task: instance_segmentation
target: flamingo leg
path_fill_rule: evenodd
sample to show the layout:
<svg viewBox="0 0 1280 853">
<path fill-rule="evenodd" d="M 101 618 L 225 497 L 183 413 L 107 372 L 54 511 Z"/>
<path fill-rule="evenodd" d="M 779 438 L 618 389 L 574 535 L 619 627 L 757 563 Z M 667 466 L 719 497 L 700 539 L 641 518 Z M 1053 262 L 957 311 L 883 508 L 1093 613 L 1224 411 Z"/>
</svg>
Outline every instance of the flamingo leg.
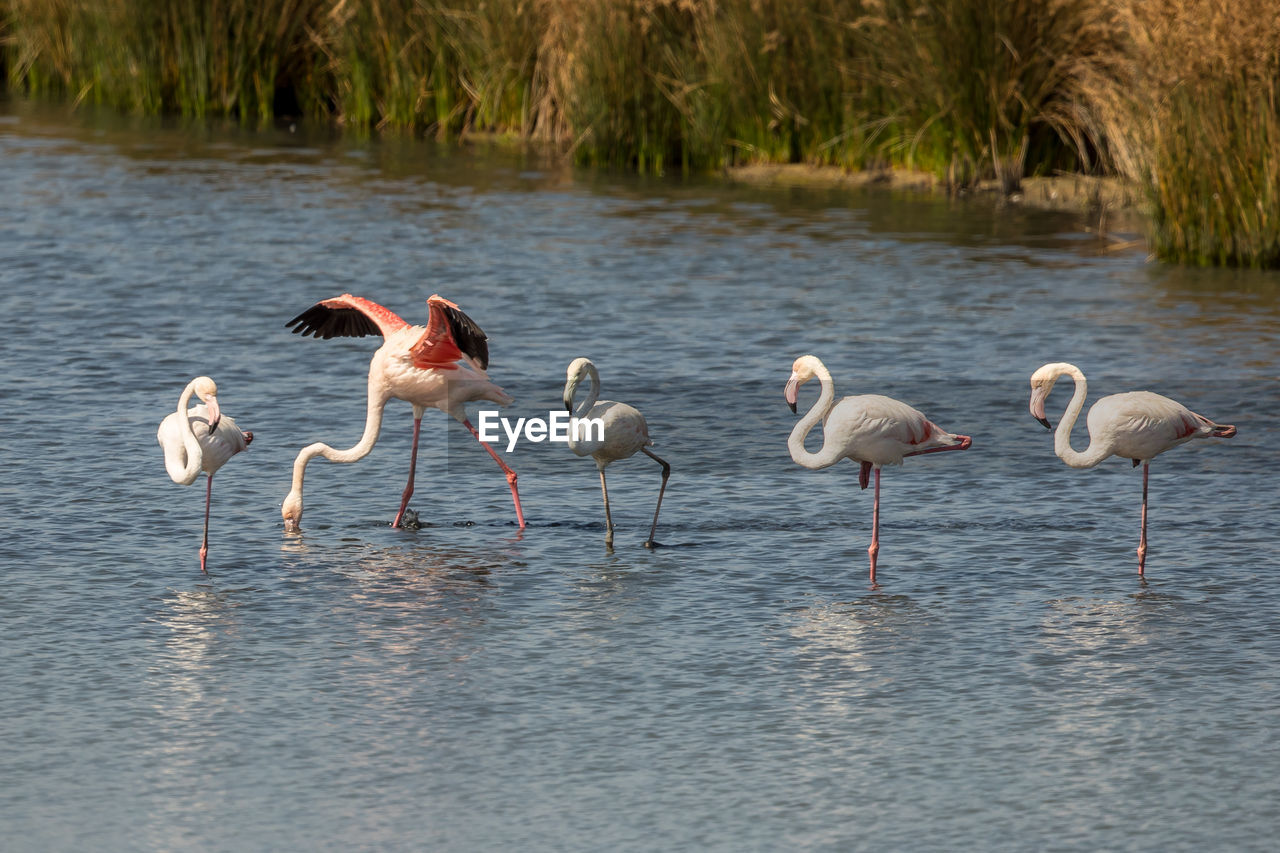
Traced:
<svg viewBox="0 0 1280 853">
<path fill-rule="evenodd" d="M 879 543 L 880 488 L 881 470 L 877 465 L 874 469 L 875 487 L 873 509 L 873 521 L 872 540 L 868 550 L 870 561 L 870 580 L 873 588 L 876 584 L 876 565 L 878 553 L 880 548 Z"/>
<path fill-rule="evenodd" d="M 1140 576 L 1144 576 L 1145 560 L 1147 549 L 1147 517 L 1148 483 L 1149 462 L 1143 462 L 1143 495 L 1141 515 L 1141 521 L 1140 542 L 1137 550 L 1138 560 L 1138 571 Z"/>
<path fill-rule="evenodd" d="M 614 534 L 614 527 L 611 516 L 604 467 L 599 466 L 600 481 L 602 490 L 604 507 L 606 516 L 606 535 L 605 540 L 606 546 L 612 550 Z"/>
<path fill-rule="evenodd" d="M 202 572 L 207 575 L 206 563 L 208 550 L 208 530 L 210 514 L 212 479 L 214 475 L 210 474 L 207 477 L 206 500 L 206 506 L 204 518 L 204 529 L 202 543 L 200 550 L 200 563 Z"/>
<path fill-rule="evenodd" d="M 659 463 L 662 467 L 662 479 L 656 508 L 648 540 L 644 543 L 644 547 L 651 548 L 655 547 L 654 537 L 662 500 L 670 473 L 670 464 L 645 448 L 641 448 L 642 452 Z"/>
<path fill-rule="evenodd" d="M 517 487 L 517 475 L 496 453 L 489 444 L 481 440 L 478 432 L 468 419 L 464 418 L 462 422 L 482 446 L 497 463 L 504 472 L 512 494 L 518 522 L 520 528 L 524 530 L 526 526 Z"/>
<path fill-rule="evenodd" d="M 421 420 L 424 409 L 414 406 L 414 424 L 410 468 L 407 484 L 402 494 L 402 499 L 399 509 L 392 525 L 393 529 L 400 527 L 408 503 L 414 492 L 414 486 Z"/>
</svg>

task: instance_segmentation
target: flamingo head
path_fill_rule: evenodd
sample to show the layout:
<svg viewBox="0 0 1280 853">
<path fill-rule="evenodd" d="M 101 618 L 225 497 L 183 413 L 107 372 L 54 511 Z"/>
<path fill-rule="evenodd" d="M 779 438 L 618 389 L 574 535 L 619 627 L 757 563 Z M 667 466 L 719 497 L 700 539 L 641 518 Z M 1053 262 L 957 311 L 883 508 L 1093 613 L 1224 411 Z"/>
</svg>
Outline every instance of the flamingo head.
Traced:
<svg viewBox="0 0 1280 853">
<path fill-rule="evenodd" d="M 797 412 L 798 389 L 803 384 L 813 378 L 816 374 L 816 366 L 822 364 L 815 356 L 807 355 L 798 358 L 794 361 L 792 371 L 784 391 L 784 396 L 793 413 Z"/>
<path fill-rule="evenodd" d="M 1031 393 L 1029 407 L 1031 415 L 1049 430 L 1053 428 L 1045 413 L 1045 403 L 1057 380 L 1062 374 L 1059 364 L 1046 364 L 1035 371 L 1030 379 Z"/>
<path fill-rule="evenodd" d="M 579 385 L 583 379 L 589 375 L 589 368 L 592 364 L 590 360 L 584 357 L 578 357 L 568 365 L 563 396 L 563 402 L 569 414 L 573 414 L 573 400 Z"/>
<path fill-rule="evenodd" d="M 221 418 L 220 409 L 217 399 L 217 385 L 210 377 L 201 376 L 193 380 L 194 394 L 206 405 L 208 429 L 211 434 L 216 428 Z"/>
<path fill-rule="evenodd" d="M 303 510 L 302 494 L 295 488 L 286 497 L 282 505 L 282 515 L 285 533 L 300 533 L 300 522 Z"/>
</svg>

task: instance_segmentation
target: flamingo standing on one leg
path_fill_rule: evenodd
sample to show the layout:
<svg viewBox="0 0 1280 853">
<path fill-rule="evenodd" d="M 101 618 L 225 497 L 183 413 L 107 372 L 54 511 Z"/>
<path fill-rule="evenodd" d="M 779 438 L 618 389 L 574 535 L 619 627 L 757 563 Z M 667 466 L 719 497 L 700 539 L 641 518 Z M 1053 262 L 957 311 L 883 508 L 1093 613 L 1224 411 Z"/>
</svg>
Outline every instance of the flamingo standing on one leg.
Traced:
<svg viewBox="0 0 1280 853">
<path fill-rule="evenodd" d="M 221 415 L 215 382 L 206 375 L 191 380 L 181 394 L 176 411 L 163 419 L 156 436 L 163 449 L 166 469 L 172 480 L 180 485 L 191 485 L 202 470 L 207 474 L 206 504 L 202 545 L 199 553 L 202 572 L 207 574 L 208 530 L 213 476 L 232 456 L 246 449 L 253 439 L 253 434 L 239 429 L 232 418 Z M 188 405 L 193 393 L 204 403 L 189 410 Z"/>
<path fill-rule="evenodd" d="M 578 420 L 598 419 L 603 422 L 603 433 L 593 433 L 588 424 L 571 428 L 569 447 L 578 456 L 592 456 L 598 467 L 606 517 L 606 546 L 612 547 L 614 534 L 604 469 L 612 462 L 629 457 L 640 451 L 662 465 L 662 481 L 649 536 L 643 546 L 653 548 L 657 521 L 671 466 L 647 448 L 654 444 L 648 433 L 644 417 L 636 408 L 623 403 L 598 399 L 600 388 L 599 374 L 593 363 L 586 358 L 577 358 L 568 366 L 563 401 L 569 414 Z M 585 376 L 590 378 L 590 387 L 586 398 L 574 408 L 574 398 L 579 384 Z"/>
<path fill-rule="evenodd" d="M 795 360 L 785 391 L 785 399 L 795 413 L 799 387 L 815 376 L 820 380 L 821 391 L 818 401 L 793 429 L 787 441 L 792 460 L 809 469 L 823 469 L 846 457 L 860 464 L 859 482 L 862 489 L 867 488 L 871 470 L 875 471 L 872 542 L 869 548 L 871 584 L 875 586 L 879 537 L 880 469 L 885 464 L 902 464 L 904 457 L 942 451 L 968 449 L 972 443 L 969 436 L 948 433 L 927 419 L 921 412 L 895 399 L 879 395 L 849 396 L 836 401 L 832 376 L 816 356 L 806 355 Z M 804 446 L 805 437 L 820 420 L 824 423 L 823 446 L 818 453 L 810 453 Z"/>
<path fill-rule="evenodd" d="M 335 336 L 361 337 L 380 333 L 385 341 L 374 354 L 369 366 L 367 420 L 361 440 L 344 452 L 318 441 L 302 449 L 295 460 L 291 490 L 281 505 L 286 533 L 299 531 L 303 508 L 303 484 L 307 463 L 318 454 L 337 463 L 353 463 L 372 451 L 379 435 L 384 407 L 392 398 L 406 400 L 413 405 L 414 424 L 409 476 L 393 526 L 399 527 L 413 491 L 421 419 L 426 408 L 439 408 L 461 423 L 479 440 L 479 435 L 465 414 L 465 403 L 482 399 L 505 406 L 513 399 L 487 377 L 488 351 L 485 333 L 453 303 L 435 294 L 428 299 L 429 318 L 427 326 L 413 326 L 382 306 L 361 297 L 346 294 L 317 303 L 285 324 L 298 333 L 329 339 Z M 520 528 L 525 527 L 515 474 L 486 443 L 480 442 L 505 473 L 512 495 Z"/>
<path fill-rule="evenodd" d="M 1072 468 L 1091 468 L 1113 455 L 1131 459 L 1133 466 L 1143 464 L 1143 493 L 1140 540 L 1137 551 L 1139 576 L 1144 575 L 1147 549 L 1147 504 L 1149 463 L 1154 456 L 1194 438 L 1229 438 L 1236 434 L 1236 426 L 1217 424 L 1167 397 L 1147 391 L 1120 393 L 1101 398 L 1090 408 L 1086 421 L 1091 443 L 1083 453 L 1071 448 L 1070 436 L 1087 396 L 1087 381 L 1080 369 L 1070 363 L 1048 363 L 1036 370 L 1030 380 L 1032 390 L 1029 407 L 1031 414 L 1047 428 L 1053 428 L 1045 413 L 1045 402 L 1055 383 L 1063 375 L 1071 375 L 1076 388 L 1055 433 L 1055 453 Z"/>
</svg>

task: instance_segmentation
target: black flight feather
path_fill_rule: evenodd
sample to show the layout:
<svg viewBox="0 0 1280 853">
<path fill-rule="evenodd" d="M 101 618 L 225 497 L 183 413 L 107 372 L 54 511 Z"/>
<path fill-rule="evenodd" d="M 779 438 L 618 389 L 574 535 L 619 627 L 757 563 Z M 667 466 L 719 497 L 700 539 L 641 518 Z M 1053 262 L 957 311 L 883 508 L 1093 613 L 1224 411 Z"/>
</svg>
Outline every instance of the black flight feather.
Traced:
<svg viewBox="0 0 1280 853">
<path fill-rule="evenodd" d="M 380 330 L 376 323 L 361 311 L 353 308 L 331 308 L 319 303 L 309 308 L 286 323 L 286 327 L 304 336 L 310 335 L 327 340 L 336 337 L 361 337 L 381 334 Z"/>
<path fill-rule="evenodd" d="M 460 310 L 446 305 L 440 306 L 445 314 L 454 340 L 460 350 L 479 364 L 482 370 L 487 369 L 489 358 L 486 334 L 472 319 Z"/>
</svg>

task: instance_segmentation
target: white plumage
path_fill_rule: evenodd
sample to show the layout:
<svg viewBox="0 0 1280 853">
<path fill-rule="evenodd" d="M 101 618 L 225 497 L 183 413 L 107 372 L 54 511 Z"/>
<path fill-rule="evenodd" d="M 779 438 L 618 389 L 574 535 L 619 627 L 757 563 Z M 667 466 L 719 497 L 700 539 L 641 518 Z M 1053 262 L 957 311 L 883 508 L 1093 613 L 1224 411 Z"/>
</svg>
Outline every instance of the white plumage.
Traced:
<svg viewBox="0 0 1280 853">
<path fill-rule="evenodd" d="M 202 471 L 207 475 L 206 504 L 203 539 L 200 554 L 201 569 L 207 573 L 208 526 L 213 476 L 231 457 L 247 448 L 253 438 L 252 433 L 241 431 L 232 418 L 221 415 L 216 384 L 208 376 L 200 376 L 190 381 L 180 396 L 177 410 L 163 419 L 157 433 L 157 439 L 163 450 L 166 472 L 176 484 L 191 485 Z M 188 409 L 192 395 L 198 396 L 202 403 Z"/>
<path fill-rule="evenodd" d="M 836 402 L 833 379 L 825 366 L 816 356 L 808 355 L 796 359 L 783 396 L 795 412 L 799 387 L 814 377 L 819 379 L 822 388 L 818 401 L 793 429 L 788 440 L 788 448 L 794 461 L 807 468 L 823 469 L 847 458 L 860 464 L 859 482 L 863 489 L 867 487 L 872 469 L 875 473 L 872 541 L 869 549 L 871 582 L 875 584 L 878 542 L 880 466 L 901 464 L 906 456 L 949 450 L 965 450 L 972 444 L 970 437 L 946 432 L 909 405 L 883 395 L 863 395 L 846 397 Z M 823 446 L 813 454 L 805 448 L 804 438 L 820 420 L 823 424 Z"/>
<path fill-rule="evenodd" d="M 1132 460 L 1133 465 L 1143 464 L 1143 497 L 1140 540 L 1138 551 L 1140 576 L 1145 570 L 1148 478 L 1150 460 L 1160 453 L 1196 438 L 1229 438 L 1236 434 L 1235 426 L 1218 424 L 1167 397 L 1147 391 L 1121 393 L 1100 398 L 1089 410 L 1086 420 L 1090 443 L 1082 453 L 1071 447 L 1070 436 L 1087 396 L 1087 381 L 1081 370 L 1071 363 L 1047 363 L 1035 371 L 1030 380 L 1032 390 L 1029 406 L 1031 414 L 1047 428 L 1053 429 L 1045 414 L 1045 403 L 1057 380 L 1064 375 L 1072 377 L 1075 385 L 1074 393 L 1055 432 L 1055 453 L 1073 468 L 1091 468 L 1113 455 Z"/>
<path fill-rule="evenodd" d="M 647 448 L 653 445 L 643 416 L 636 408 L 624 403 L 598 399 L 600 384 L 598 370 L 588 358 L 577 358 L 568 365 L 563 400 L 568 412 L 579 421 L 600 419 L 603 423 L 603 432 L 586 428 L 570 431 L 569 447 L 578 457 L 592 456 L 598 467 L 606 516 L 606 545 L 612 546 L 614 534 L 604 469 L 613 462 L 633 456 L 638 450 L 659 463 L 663 469 L 661 486 L 648 540 L 643 545 L 653 548 L 657 520 L 670 471 L 670 465 Z M 591 380 L 586 398 L 575 407 L 574 400 L 578 386 L 585 377 Z"/>
</svg>

